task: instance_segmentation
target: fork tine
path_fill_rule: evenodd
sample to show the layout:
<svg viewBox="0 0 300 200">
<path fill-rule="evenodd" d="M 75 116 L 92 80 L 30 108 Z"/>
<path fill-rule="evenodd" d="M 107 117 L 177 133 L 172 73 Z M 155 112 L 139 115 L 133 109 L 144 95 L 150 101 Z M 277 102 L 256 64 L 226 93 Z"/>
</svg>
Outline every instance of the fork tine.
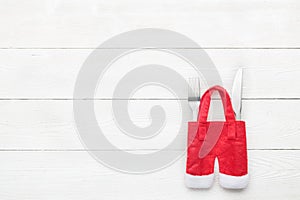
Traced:
<svg viewBox="0 0 300 200">
<path fill-rule="evenodd" d="M 192 111 L 193 117 L 193 121 L 197 121 L 198 109 L 200 102 L 200 78 L 196 77 L 192 77 L 188 79 L 188 103 Z"/>
</svg>

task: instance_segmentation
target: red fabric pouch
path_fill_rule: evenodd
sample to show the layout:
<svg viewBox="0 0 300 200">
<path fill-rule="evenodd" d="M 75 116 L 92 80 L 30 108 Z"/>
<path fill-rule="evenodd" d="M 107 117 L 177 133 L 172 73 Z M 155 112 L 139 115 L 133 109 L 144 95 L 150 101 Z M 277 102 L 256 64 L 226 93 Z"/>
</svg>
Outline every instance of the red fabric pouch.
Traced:
<svg viewBox="0 0 300 200">
<path fill-rule="evenodd" d="M 223 187 L 233 189 L 241 189 L 247 186 L 249 177 L 248 174 L 247 151 L 245 121 L 236 121 L 229 94 L 222 86 L 214 86 L 207 90 L 203 95 L 200 102 L 198 117 L 197 122 L 188 122 L 188 145 L 187 152 L 186 175 L 185 180 L 187 187 L 194 188 L 208 188 L 212 185 L 214 177 L 214 167 L 215 159 L 218 158 L 219 170 L 219 182 Z M 211 98 L 213 92 L 218 92 L 221 98 L 223 106 L 226 121 L 207 121 Z"/>
</svg>

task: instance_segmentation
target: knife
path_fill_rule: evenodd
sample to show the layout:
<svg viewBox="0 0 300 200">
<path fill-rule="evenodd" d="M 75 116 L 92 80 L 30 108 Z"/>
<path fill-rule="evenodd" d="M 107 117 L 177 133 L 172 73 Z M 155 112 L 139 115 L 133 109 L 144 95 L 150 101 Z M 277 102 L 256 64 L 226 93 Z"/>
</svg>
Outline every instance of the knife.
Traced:
<svg viewBox="0 0 300 200">
<path fill-rule="evenodd" d="M 236 117 L 237 120 L 240 120 L 241 118 L 242 100 L 242 95 L 243 73 L 243 68 L 239 68 L 236 73 L 233 84 L 232 89 L 232 104 Z"/>
</svg>

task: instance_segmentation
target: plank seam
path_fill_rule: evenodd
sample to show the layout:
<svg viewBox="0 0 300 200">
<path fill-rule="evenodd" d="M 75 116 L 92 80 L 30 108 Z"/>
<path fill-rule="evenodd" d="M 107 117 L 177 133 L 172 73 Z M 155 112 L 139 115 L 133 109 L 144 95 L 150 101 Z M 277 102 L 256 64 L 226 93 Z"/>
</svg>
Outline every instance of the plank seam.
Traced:
<svg viewBox="0 0 300 200">
<path fill-rule="evenodd" d="M 174 101 L 181 100 L 187 100 L 187 98 L 0 98 L 0 101 L 11 101 L 9 100 L 16 101 L 52 101 L 50 100 L 56 101 L 60 101 L 87 100 L 176 100 Z M 279 97 L 281 98 L 243 98 L 241 99 L 247 101 L 258 100 L 300 100 L 300 97 L 291 97 L 283 98 Z M 218 100 L 218 98 L 213 98 L 213 100 Z"/>
<path fill-rule="evenodd" d="M 160 49 L 164 48 L 173 49 L 191 49 L 216 50 L 227 50 L 225 49 L 232 50 L 257 50 L 299 50 L 300 48 L 300 47 L 204 47 L 200 48 L 186 47 L 163 47 L 159 48 L 151 47 L 146 47 L 141 49 Z M 114 49 L 131 49 L 136 47 L 123 47 L 125 48 L 119 47 L 104 48 L 90 47 L 0 47 L 0 50 L 86 50 L 101 49 L 105 50 L 106 48 L 107 50 Z"/>
<path fill-rule="evenodd" d="M 108 149 L 104 150 L 96 149 L 91 150 L 83 149 L 0 149 L 0 152 L 79 152 L 98 151 L 112 151 L 112 150 Z M 265 149 L 257 148 L 259 149 L 250 148 L 252 149 L 248 149 L 248 151 L 299 151 L 300 149 L 295 148 L 285 149 L 279 148 L 269 149 Z M 159 150 L 161 149 L 122 149 L 125 151 L 154 151 Z M 166 151 L 172 151 L 170 152 L 178 151 L 182 151 L 182 149 L 175 149 L 171 150 L 163 150 Z"/>
</svg>

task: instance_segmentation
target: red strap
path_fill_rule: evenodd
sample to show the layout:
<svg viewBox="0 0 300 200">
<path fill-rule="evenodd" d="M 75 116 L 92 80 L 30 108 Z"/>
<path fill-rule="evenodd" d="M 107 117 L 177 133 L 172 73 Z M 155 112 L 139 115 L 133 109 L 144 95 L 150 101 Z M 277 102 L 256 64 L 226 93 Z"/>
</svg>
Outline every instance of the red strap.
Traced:
<svg viewBox="0 0 300 200">
<path fill-rule="evenodd" d="M 203 122 L 207 122 L 207 119 L 210 105 L 212 93 L 216 91 L 219 93 L 222 100 L 223 107 L 226 120 L 227 121 L 235 121 L 235 115 L 232 106 L 229 94 L 228 93 L 223 87 L 217 85 L 212 87 L 205 92 L 202 97 L 200 103 L 198 117 L 198 121 Z"/>
</svg>

